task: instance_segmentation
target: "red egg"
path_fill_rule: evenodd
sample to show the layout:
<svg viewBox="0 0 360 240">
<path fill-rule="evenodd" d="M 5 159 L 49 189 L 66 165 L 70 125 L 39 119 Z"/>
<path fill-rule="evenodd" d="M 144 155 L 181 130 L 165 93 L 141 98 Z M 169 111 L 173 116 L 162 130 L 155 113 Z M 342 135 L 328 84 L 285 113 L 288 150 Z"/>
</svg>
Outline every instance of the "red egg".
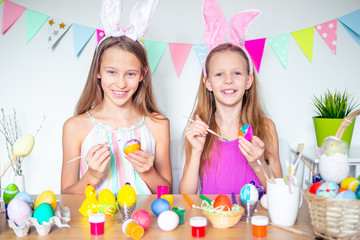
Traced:
<svg viewBox="0 0 360 240">
<path fill-rule="evenodd" d="M 149 227 L 151 223 L 151 218 L 150 214 L 146 210 L 140 209 L 136 211 L 135 211 L 132 216 L 132 219 L 136 220 L 141 226 L 145 229 Z"/>
<path fill-rule="evenodd" d="M 217 196 L 214 202 L 213 207 L 215 208 L 219 207 L 223 207 L 223 211 L 230 211 L 232 205 L 230 200 L 225 194 L 221 194 Z"/>
<path fill-rule="evenodd" d="M 315 194 L 316 194 L 317 190 L 322 184 L 322 182 L 317 182 L 313 184 L 312 185 L 309 190 L 310 193 Z"/>
<path fill-rule="evenodd" d="M 339 194 L 341 192 L 348 190 L 347 188 L 339 188 L 338 193 Z"/>
</svg>

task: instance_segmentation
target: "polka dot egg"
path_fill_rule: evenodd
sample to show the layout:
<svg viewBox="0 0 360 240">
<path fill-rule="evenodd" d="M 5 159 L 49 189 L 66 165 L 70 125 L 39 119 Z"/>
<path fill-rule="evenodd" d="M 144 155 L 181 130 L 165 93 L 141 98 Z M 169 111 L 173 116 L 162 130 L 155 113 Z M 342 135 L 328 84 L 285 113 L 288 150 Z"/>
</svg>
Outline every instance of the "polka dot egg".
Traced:
<svg viewBox="0 0 360 240">
<path fill-rule="evenodd" d="M 258 200 L 259 195 L 258 191 L 254 185 L 250 184 L 246 184 L 241 188 L 240 195 L 240 200 L 243 202 L 251 201 L 255 201 Z"/>
</svg>

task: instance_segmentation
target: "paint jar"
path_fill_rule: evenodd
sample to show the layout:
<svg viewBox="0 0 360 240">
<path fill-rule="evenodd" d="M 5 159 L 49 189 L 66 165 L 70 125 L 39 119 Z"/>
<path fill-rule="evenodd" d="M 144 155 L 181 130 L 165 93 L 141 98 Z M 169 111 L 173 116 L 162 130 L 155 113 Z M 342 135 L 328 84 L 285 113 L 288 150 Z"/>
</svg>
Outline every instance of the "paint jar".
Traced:
<svg viewBox="0 0 360 240">
<path fill-rule="evenodd" d="M 192 230 L 192 237 L 197 237 L 197 238 L 206 236 L 205 235 L 205 231 L 207 223 L 207 219 L 204 217 L 193 217 L 190 219 L 190 223 Z"/>
<path fill-rule="evenodd" d="M 104 229 L 105 215 L 102 213 L 97 213 L 89 215 L 88 220 L 90 224 L 90 227 L 91 235 L 103 235 L 104 233 Z"/>
<path fill-rule="evenodd" d="M 253 228 L 253 236 L 260 237 L 265 237 L 267 234 L 267 227 L 269 220 L 268 222 L 268 217 L 259 215 L 255 216 L 254 215 L 251 219 L 251 221 Z"/>
<path fill-rule="evenodd" d="M 184 218 L 185 212 L 185 208 L 179 207 L 175 207 L 171 209 L 173 210 L 171 211 L 173 211 L 178 214 L 179 218 L 179 225 L 185 224 L 184 223 Z"/>
<path fill-rule="evenodd" d="M 172 209 L 173 205 L 173 195 L 167 194 L 163 195 L 161 195 L 161 198 L 164 199 L 168 201 L 170 205 L 170 209 Z"/>
<path fill-rule="evenodd" d="M 124 234 L 128 237 L 130 237 L 133 239 L 139 239 L 143 236 L 144 232 L 144 228 L 140 225 L 139 226 L 138 222 L 132 219 L 128 219 L 123 223 L 122 230 Z"/>
<path fill-rule="evenodd" d="M 157 186 L 157 198 L 161 198 L 162 195 L 164 195 L 168 194 L 168 186 Z"/>
</svg>

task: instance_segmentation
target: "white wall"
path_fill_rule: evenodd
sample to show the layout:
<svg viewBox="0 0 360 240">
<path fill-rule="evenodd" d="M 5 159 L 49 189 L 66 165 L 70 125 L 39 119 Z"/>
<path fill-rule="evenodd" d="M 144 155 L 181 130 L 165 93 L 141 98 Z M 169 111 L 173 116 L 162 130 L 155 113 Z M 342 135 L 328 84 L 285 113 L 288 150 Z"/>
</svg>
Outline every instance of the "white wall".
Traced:
<svg viewBox="0 0 360 240">
<path fill-rule="evenodd" d="M 25 13 L 5 34 L 0 36 L 0 108 L 4 108 L 9 114 L 14 107 L 18 114 L 18 120 L 23 134 L 28 133 L 35 134 L 45 113 L 46 119 L 45 124 L 37 136 L 35 146 L 31 154 L 25 158 L 24 171 L 26 178 L 26 191 L 32 194 L 37 194 L 46 189 L 51 189 L 56 193 L 60 193 L 60 179 L 62 156 L 62 125 L 72 114 L 85 82 L 96 43 L 95 34 L 78 57 L 74 56 L 72 27 L 53 50 L 47 48 L 47 28 L 43 27 L 30 43 L 26 46 L 25 35 Z M 268 43 L 266 42 L 259 76 L 261 87 L 261 92 L 267 111 L 276 124 L 279 138 L 286 139 L 293 146 L 301 142 L 310 145 L 315 144 L 315 137 L 312 121 L 314 110 L 311 100 L 313 94 L 318 94 L 327 89 L 348 89 L 360 100 L 360 76 L 359 65 L 360 47 L 338 22 L 338 43 L 336 56 L 332 53 L 315 30 L 314 37 L 313 59 L 311 64 L 292 37 L 291 37 L 287 70 L 283 68 Z M 290 1 L 280 0 L 272 1 L 218 0 L 228 20 L 236 13 L 249 8 L 259 8 L 263 14 L 248 32 L 248 40 L 268 37 L 299 30 L 337 18 L 360 8 L 360 0 L 318 0 Z M 181 168 L 183 159 L 180 152 L 182 148 L 181 142 L 182 132 L 186 124 L 183 114 L 190 114 L 197 89 L 201 70 L 196 54 L 192 48 L 180 77 L 177 78 L 168 47 L 153 76 L 156 99 L 161 109 L 171 122 L 171 159 L 174 168 Z M 203 43 L 203 27 L 201 13 L 201 0 L 161 0 L 144 39 L 181 43 Z M 53 1 L 35 0 L 12 0 L 16 3 L 47 15 L 96 28 L 101 28 L 98 16 L 100 1 L 72 0 Z M 3 137 L 0 135 L 0 160 L 3 169 L 8 159 Z M 135 1 L 124 1 L 124 10 L 123 27 L 127 26 L 129 13 Z M 358 121 L 354 129 L 353 145 L 360 145 L 360 124 Z M 9 171 L 2 182 L 3 187 L 12 180 L 13 172 Z M 3 2 L 0 6 L 0 22 L 2 25 Z"/>
</svg>

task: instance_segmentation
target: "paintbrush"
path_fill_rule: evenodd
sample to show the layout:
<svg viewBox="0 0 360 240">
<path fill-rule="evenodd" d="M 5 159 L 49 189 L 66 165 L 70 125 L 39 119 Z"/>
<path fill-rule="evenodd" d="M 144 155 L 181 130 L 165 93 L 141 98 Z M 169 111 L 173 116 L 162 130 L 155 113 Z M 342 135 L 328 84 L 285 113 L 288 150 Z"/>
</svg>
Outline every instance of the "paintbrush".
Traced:
<svg viewBox="0 0 360 240">
<path fill-rule="evenodd" d="M 323 239 L 321 238 L 320 238 L 306 232 L 304 232 L 300 230 L 290 227 L 286 227 L 276 224 L 275 224 L 271 222 L 269 222 L 269 224 L 278 228 L 288 231 L 298 234 L 309 237 L 315 239 Z"/>
<path fill-rule="evenodd" d="M 67 161 L 67 163 L 70 163 L 87 155 L 85 154 L 82 155 L 73 159 Z M 113 142 L 112 142 L 108 145 L 111 145 L 119 141 L 121 141 L 121 139 L 120 139 L 118 140 L 117 140 Z"/>
<path fill-rule="evenodd" d="M 223 137 L 220 135 L 213 131 L 208 128 L 209 129 L 206 129 L 208 132 L 224 140 L 225 141 L 230 141 L 224 137 Z M 183 115 L 183 117 L 192 122 L 196 122 L 190 118 L 186 117 L 188 116 Z"/>
<path fill-rule="evenodd" d="M 270 183 L 270 180 L 265 170 L 262 165 L 260 160 L 258 159 L 257 161 L 261 168 L 265 177 L 266 181 L 269 181 Z M 274 180 L 273 178 L 271 182 L 275 184 L 275 182 L 276 184 L 275 179 Z"/>
<path fill-rule="evenodd" d="M 302 143 L 297 145 L 297 151 L 291 164 L 291 172 L 288 174 L 295 176 L 296 174 L 297 168 L 299 164 L 302 154 L 302 152 L 304 148 L 304 144 Z"/>
</svg>

